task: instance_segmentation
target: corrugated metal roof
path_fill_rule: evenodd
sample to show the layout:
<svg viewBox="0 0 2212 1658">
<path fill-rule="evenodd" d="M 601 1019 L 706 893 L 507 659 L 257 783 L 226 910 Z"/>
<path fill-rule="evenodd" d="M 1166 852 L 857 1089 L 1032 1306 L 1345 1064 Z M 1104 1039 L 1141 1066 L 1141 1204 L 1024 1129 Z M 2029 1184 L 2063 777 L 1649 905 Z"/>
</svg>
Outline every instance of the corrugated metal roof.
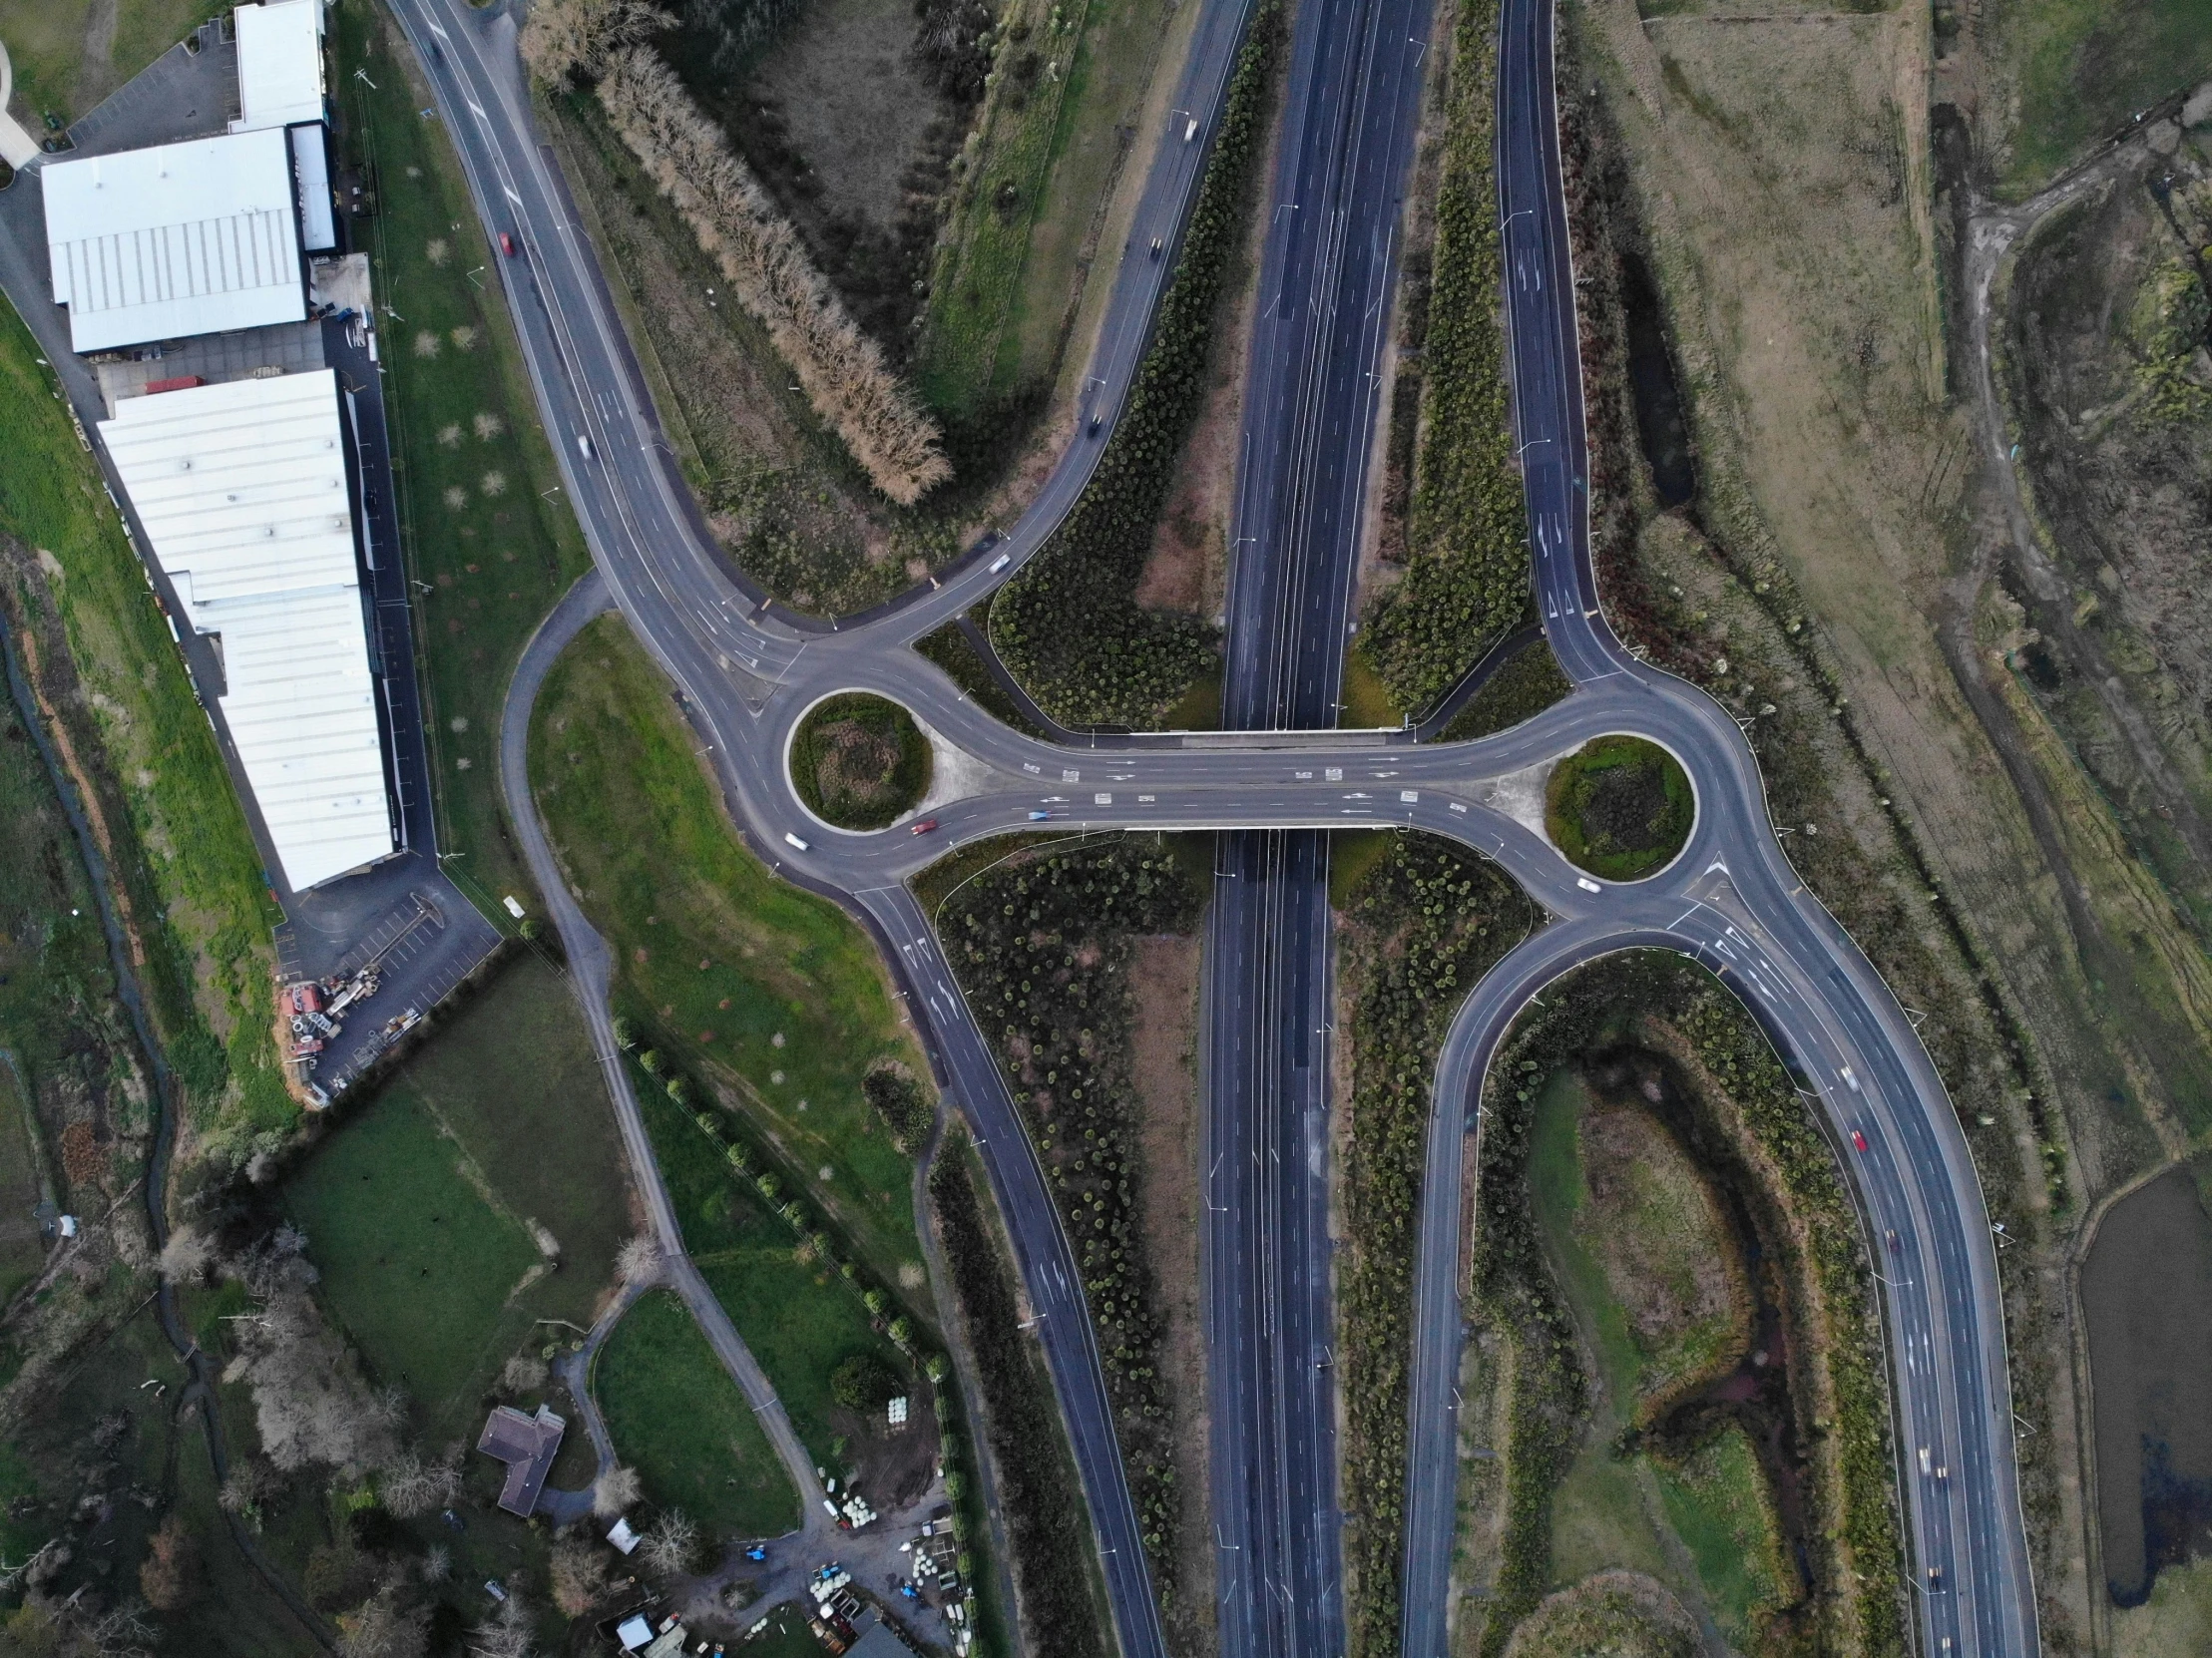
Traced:
<svg viewBox="0 0 2212 1658">
<path fill-rule="evenodd" d="M 172 578 L 194 629 L 220 635 L 226 687 L 220 702 L 288 884 L 308 888 L 392 852 L 391 821 L 345 476 L 335 373 L 326 370 L 125 399 L 100 430 L 163 570 Z"/>
<path fill-rule="evenodd" d="M 306 307 L 288 143 L 281 129 L 220 137 L 47 165 L 40 175 L 55 300 L 70 307 L 72 347 L 79 352 L 303 319 Z"/>
<path fill-rule="evenodd" d="M 321 0 L 280 0 L 274 4 L 238 6 L 234 15 L 241 116 L 230 125 L 233 133 L 324 119 Z"/>
</svg>

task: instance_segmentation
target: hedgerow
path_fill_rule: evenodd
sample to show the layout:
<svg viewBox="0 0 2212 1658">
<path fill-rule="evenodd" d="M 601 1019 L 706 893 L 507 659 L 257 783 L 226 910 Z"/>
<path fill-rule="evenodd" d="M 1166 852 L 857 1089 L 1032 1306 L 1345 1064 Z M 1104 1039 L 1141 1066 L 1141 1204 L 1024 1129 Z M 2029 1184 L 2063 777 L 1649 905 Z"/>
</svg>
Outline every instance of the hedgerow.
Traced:
<svg viewBox="0 0 2212 1658">
<path fill-rule="evenodd" d="M 1500 308 L 1501 244 L 1493 172 L 1496 0 L 1462 0 L 1455 28 L 1453 81 L 1436 210 L 1437 226 L 1423 353 L 1420 434 L 1403 578 L 1375 595 L 1360 633 L 1358 645 L 1400 708 L 1428 708 L 1470 669 L 1493 640 L 1514 625 L 1528 598 L 1529 568 L 1522 483 L 1513 461 Z"/>
<path fill-rule="evenodd" d="M 1407 835 L 1361 880 L 1352 897 L 1345 980 L 1353 987 L 1351 1142 L 1343 1189 L 1350 1253 L 1340 1296 L 1343 1377 L 1347 1579 L 1358 1587 L 1349 1607 L 1353 1658 L 1381 1658 L 1396 1651 L 1406 1469 L 1411 1308 L 1419 1207 L 1434 1067 L 1445 1033 L 1468 989 L 1538 920 L 1533 905 L 1497 868 L 1454 844 L 1424 835 Z"/>
<path fill-rule="evenodd" d="M 1546 1263 L 1530 1202 L 1527 1169 L 1535 1104 L 1548 1074 L 1579 1059 L 1641 1016 L 1644 1035 L 1681 1047 L 1732 1104 L 1749 1139 L 1779 1173 L 1787 1208 L 1810 1246 L 1807 1276 L 1828 1341 L 1802 1343 L 1799 1351 L 1826 1370 L 1837 1416 L 1831 1429 L 1841 1489 L 1834 1490 L 1815 1460 L 1801 1472 L 1813 1547 L 1841 1546 L 1829 1574 L 1837 1592 L 1825 1602 L 1846 1626 L 1825 1632 L 1833 1647 L 1885 1658 L 1904 1651 L 1901 1556 L 1891 1485 L 1886 1387 L 1864 1253 L 1827 1144 L 1812 1124 L 1783 1065 L 1739 1004 L 1702 972 L 1661 954 L 1640 953 L 1593 963 L 1552 987 L 1517 1025 L 1494 1058 L 1486 1082 L 1471 1290 L 1473 1321 L 1503 1333 L 1517 1351 L 1508 1366 L 1507 1502 L 1501 1560 L 1479 1648 L 1485 1658 L 1495 1658 L 1551 1585 L 1551 1498 L 1574 1453 L 1588 1389 L 1571 1320 Z"/>
<path fill-rule="evenodd" d="M 978 1374 L 1005 1523 L 1027 1623 L 1037 1631 L 1051 1630 L 1054 1650 L 1071 1658 L 1106 1658 L 1106 1618 L 1093 1593 L 1088 1515 L 1065 1446 L 1049 1379 L 1030 1349 L 1007 1267 L 1000 1256 L 964 1156 L 941 1155 L 930 1177 L 930 1187 L 949 1271 L 958 1297 Z"/>
<path fill-rule="evenodd" d="M 939 920 L 947 955 L 983 1030 L 991 1036 L 1045 1167 L 1082 1272 L 1129 1482 L 1163 1609 L 1170 1610 L 1182 1502 L 1174 1481 L 1172 1416 L 1158 1376 L 1162 1322 L 1140 1222 L 1136 1190 L 1136 1134 L 1140 1114 L 1129 1062 L 1131 1007 L 1126 967 L 1137 935 L 1187 929 L 1199 898 L 1170 857 L 1122 842 L 1041 854 L 993 869 L 948 899 Z"/>
<path fill-rule="evenodd" d="M 1215 659 L 1217 629 L 1199 619 L 1144 610 L 1133 599 L 1176 466 L 1204 396 L 1221 280 L 1250 213 L 1251 182 L 1281 35 L 1279 8 L 1270 0 L 1259 10 L 1229 86 L 1224 114 L 1175 268 L 1158 306 L 1153 336 L 1097 471 L 1073 513 L 1044 549 L 996 597 L 989 615 L 991 642 L 1043 708 L 1067 724 L 1154 724 Z"/>
</svg>

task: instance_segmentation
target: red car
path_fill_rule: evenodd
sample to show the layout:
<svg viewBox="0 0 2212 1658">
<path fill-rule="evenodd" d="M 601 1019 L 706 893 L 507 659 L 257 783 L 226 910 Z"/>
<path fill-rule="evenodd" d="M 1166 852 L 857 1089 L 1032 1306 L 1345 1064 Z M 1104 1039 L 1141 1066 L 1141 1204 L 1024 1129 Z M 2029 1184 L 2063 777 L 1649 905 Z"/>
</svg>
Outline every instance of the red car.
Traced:
<svg viewBox="0 0 2212 1658">
<path fill-rule="evenodd" d="M 501 251 L 505 256 L 514 257 L 517 251 L 515 242 L 511 234 L 507 232 L 501 232 L 499 236 Z"/>
<path fill-rule="evenodd" d="M 939 827 L 939 820 L 933 817 L 920 820 L 910 826 L 910 834 L 918 835 L 934 831 Z"/>
<path fill-rule="evenodd" d="M 1856 1149 L 1863 1153 L 1869 1150 L 1869 1144 L 1862 1130 L 1854 1128 L 1851 1133 L 1851 1138 Z"/>
</svg>

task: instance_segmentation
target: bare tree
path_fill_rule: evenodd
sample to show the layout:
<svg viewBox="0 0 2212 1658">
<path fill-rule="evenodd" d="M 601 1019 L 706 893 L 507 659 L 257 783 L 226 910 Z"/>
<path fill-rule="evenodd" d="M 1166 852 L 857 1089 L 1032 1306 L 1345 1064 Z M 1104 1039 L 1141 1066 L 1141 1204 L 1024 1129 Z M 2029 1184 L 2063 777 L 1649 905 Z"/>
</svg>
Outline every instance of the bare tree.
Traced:
<svg viewBox="0 0 2212 1658">
<path fill-rule="evenodd" d="M 184 1283 L 199 1279 L 215 1258 L 217 1252 L 215 1240 L 195 1227 L 184 1225 L 174 1230 L 159 1257 L 159 1268 L 164 1278 L 171 1283 Z"/>
<path fill-rule="evenodd" d="M 653 33 L 673 25 L 672 17 L 642 0 L 536 0 L 521 36 L 519 51 L 537 79 L 555 87 L 579 76 L 599 75 L 610 53 L 640 43 Z"/>
<path fill-rule="evenodd" d="M 617 1268 L 626 1283 L 637 1284 L 651 1283 L 659 1277 L 664 1257 L 658 1240 L 647 1234 L 641 1234 L 626 1241 L 618 1253 Z"/>
<path fill-rule="evenodd" d="M 640 1499 L 642 1482 L 636 1469 L 617 1463 L 598 1476 L 593 1485 L 593 1511 L 598 1517 L 611 1519 L 619 1516 Z"/>
<path fill-rule="evenodd" d="M 409 1518 L 448 1506 L 455 1500 L 460 1488 L 460 1470 L 449 1461 L 432 1460 L 411 1450 L 394 1458 L 381 1472 L 379 1486 L 384 1506 L 397 1517 Z"/>
<path fill-rule="evenodd" d="M 341 1658 L 423 1658 L 428 1645 L 429 1608 L 402 1604 L 395 1584 L 387 1587 L 339 1620 L 340 1634 L 336 1649 Z"/>
<path fill-rule="evenodd" d="M 548 1366 L 541 1360 L 529 1354 L 517 1354 L 506 1361 L 501 1378 L 502 1389 L 513 1394 L 533 1393 L 544 1386 L 548 1376 Z"/>
<path fill-rule="evenodd" d="M 150 1605 L 158 1611 L 173 1612 L 185 1607 L 199 1586 L 195 1543 L 180 1514 L 173 1510 L 151 1537 L 146 1558 L 141 1565 L 139 1575 L 141 1589 Z"/>
<path fill-rule="evenodd" d="M 449 1546 L 442 1542 L 431 1544 L 426 1551 L 420 1569 L 422 1580 L 428 1584 L 443 1583 L 451 1573 L 451 1554 Z"/>
<path fill-rule="evenodd" d="M 952 474 L 941 448 L 941 432 L 810 259 L 797 233 L 668 66 L 649 48 L 632 45 L 609 56 L 598 85 L 599 97 L 617 131 L 722 270 L 740 304 L 761 322 L 822 420 L 836 431 L 879 492 L 908 507 Z"/>
<path fill-rule="evenodd" d="M 257 1504 L 271 1494 L 277 1482 L 274 1471 L 267 1463 L 248 1455 L 239 1455 L 231 1461 L 219 1499 L 224 1510 L 235 1513 Z"/>
<path fill-rule="evenodd" d="M 697 1552 L 699 1538 L 696 1524 L 679 1509 L 670 1508 L 664 1511 L 644 1533 L 641 1546 L 647 1564 L 653 1569 L 665 1575 L 679 1574 L 689 1570 Z"/>
<path fill-rule="evenodd" d="M 392 1398 L 369 1390 L 350 1351 L 326 1325 L 312 1298 L 295 1277 L 279 1271 L 259 1318 L 237 1325 L 243 1373 L 251 1387 L 262 1448 L 278 1469 L 290 1471 L 312 1464 L 328 1464 L 350 1471 L 388 1464 L 397 1451 Z"/>
<path fill-rule="evenodd" d="M 491 1620 L 471 1630 L 468 1636 L 468 1651 L 483 1658 L 533 1658 L 535 1650 L 531 1617 L 520 1595 L 511 1595 L 499 1607 Z"/>
<path fill-rule="evenodd" d="M 572 1536 L 556 1541 L 551 1552 L 550 1567 L 553 1599 L 558 1609 L 571 1619 L 584 1616 L 607 1591 L 611 1583 L 611 1574 L 604 1552 L 586 1538 Z"/>
<path fill-rule="evenodd" d="M 146 1619 L 143 1605 L 127 1602 L 100 1614 L 83 1617 L 79 1625 L 84 1640 L 100 1658 L 154 1658 L 159 1633 Z"/>
</svg>

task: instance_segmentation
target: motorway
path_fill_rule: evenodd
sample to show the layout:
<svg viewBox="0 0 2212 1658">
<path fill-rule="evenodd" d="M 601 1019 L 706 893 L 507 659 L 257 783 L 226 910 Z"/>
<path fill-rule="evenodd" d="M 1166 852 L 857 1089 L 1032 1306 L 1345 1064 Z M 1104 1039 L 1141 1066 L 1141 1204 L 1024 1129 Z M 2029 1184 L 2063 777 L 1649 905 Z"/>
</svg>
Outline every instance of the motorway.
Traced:
<svg viewBox="0 0 2212 1658">
<path fill-rule="evenodd" d="M 1942 1577 L 1917 1603 L 1928 1650 L 2020 1655 L 2035 1650 L 2034 1606 L 2018 1509 L 1996 1264 L 1971 1160 L 1950 1103 L 1907 1019 L 1858 949 L 1796 879 L 1769 828 L 1755 758 L 1730 716 L 1696 689 L 1635 661 L 1604 625 L 1589 563 L 1572 275 L 1552 112 L 1549 0 L 1508 0 L 1501 56 L 1499 146 L 1516 400 L 1544 625 L 1576 693 L 1515 730 L 1469 745 L 1417 745 L 1379 733 L 1270 731 L 1158 737 L 1092 751 L 1033 741 L 995 723 L 904 644 L 971 606 L 1041 546 L 1080 494 L 1104 439 L 1085 422 L 1036 501 L 999 545 L 861 625 L 809 625 L 767 607 L 728 577 L 677 477 L 594 256 L 533 126 L 508 15 L 459 0 L 393 0 L 428 73 L 488 229 L 515 233 L 524 253 L 500 264 L 543 415 L 604 581 L 631 624 L 672 677 L 713 758 L 734 821 L 786 877 L 841 899 L 865 919 L 897 971 L 944 1084 L 976 1130 L 1030 1296 L 1098 1535 L 1110 1611 L 1126 1658 L 1164 1651 L 1078 1273 L 1013 1100 L 903 878 L 960 842 L 1026 825 L 1042 809 L 1066 827 L 1310 828 L 1397 822 L 1452 835 L 1498 860 L 1554 919 L 1480 984 L 1452 1031 L 1441 1067 L 1423 1218 L 1405 1588 L 1405 1650 L 1425 1658 L 1445 1652 L 1456 1473 L 1452 1394 L 1462 1328 L 1455 1278 L 1461 1145 L 1488 1053 L 1514 1013 L 1557 974 L 1606 952 L 1652 943 L 1686 951 L 1724 974 L 1787 1054 L 1837 1145 L 1857 1129 L 1869 1147 L 1841 1158 L 1870 1229 L 1900 1232 L 1899 1281 L 1884 1303 L 1900 1422 L 1900 1482 L 1916 1562 Z M 1495 779 L 1542 764 L 1607 730 L 1645 734 L 1680 757 L 1697 790 L 1698 819 L 1683 855 L 1650 880 L 1589 891 L 1537 831 L 1492 808 Z M 787 785 L 789 734 L 814 700 L 845 687 L 890 693 L 973 761 L 971 792 L 940 809 L 937 836 L 845 834 L 811 819 Z M 1168 260 L 1123 259 L 1094 357 L 1086 405 L 1111 424 L 1136 364 Z M 1182 142 L 1179 121 L 1155 142 L 1130 243 L 1179 234 L 1206 145 Z M 1201 17 L 1177 102 L 1210 134 L 1245 18 L 1244 0 L 1211 0 Z M 1924 1444 L 1953 1470 L 1944 1482 L 1919 1478 L 1908 1449 Z"/>
<path fill-rule="evenodd" d="M 1244 829 L 1216 837 L 1214 892 L 1206 931 L 1202 1282 L 1208 1361 L 1209 1479 L 1221 1658 L 1335 1658 L 1345 1647 L 1336 1392 L 1330 1107 L 1334 1013 L 1326 833 Z M 1410 167 L 1429 31 L 1428 0 L 1323 0 L 1297 8 L 1262 261 L 1232 507 L 1223 725 L 1241 731 L 1335 726 L 1391 307 L 1404 180 Z"/>
</svg>

